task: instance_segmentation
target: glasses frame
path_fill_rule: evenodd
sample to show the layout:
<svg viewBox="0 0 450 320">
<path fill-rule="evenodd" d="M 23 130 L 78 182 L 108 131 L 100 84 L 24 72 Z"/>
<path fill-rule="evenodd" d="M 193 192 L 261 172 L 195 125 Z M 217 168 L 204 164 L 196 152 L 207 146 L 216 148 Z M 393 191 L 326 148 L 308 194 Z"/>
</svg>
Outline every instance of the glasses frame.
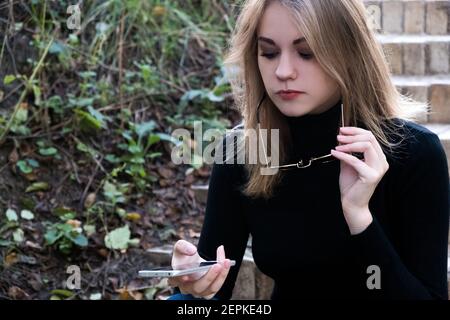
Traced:
<svg viewBox="0 0 450 320">
<path fill-rule="evenodd" d="M 278 166 L 268 166 L 269 161 L 268 160 L 266 150 L 263 142 L 262 144 L 263 150 L 267 167 L 265 169 L 273 169 L 286 170 L 298 168 L 299 169 L 305 169 L 312 166 L 313 163 L 318 161 L 322 159 L 330 158 L 330 161 L 320 161 L 320 163 L 328 163 L 333 162 L 338 160 L 330 152 L 329 154 L 317 157 L 312 157 L 307 160 L 302 159 L 296 163 Z M 261 141 L 263 141 L 261 134 L 261 128 L 259 115 L 259 111 L 263 102 L 266 97 L 266 93 L 265 92 L 262 98 L 258 105 L 256 113 L 258 129 Z M 345 124 L 344 119 L 343 104 L 341 104 L 341 120 L 340 124 L 341 128 Z"/>
</svg>

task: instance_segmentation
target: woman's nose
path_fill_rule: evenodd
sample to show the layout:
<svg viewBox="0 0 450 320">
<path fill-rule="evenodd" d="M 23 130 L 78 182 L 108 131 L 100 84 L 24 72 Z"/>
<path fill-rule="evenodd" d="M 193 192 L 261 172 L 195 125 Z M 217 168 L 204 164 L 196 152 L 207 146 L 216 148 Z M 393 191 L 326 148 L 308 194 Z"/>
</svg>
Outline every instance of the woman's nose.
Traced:
<svg viewBox="0 0 450 320">
<path fill-rule="evenodd" d="M 295 67 L 291 61 L 291 58 L 286 54 L 281 56 L 279 64 L 276 70 L 276 76 L 281 80 L 285 80 L 290 78 L 292 79 L 296 77 L 296 72 Z"/>
</svg>

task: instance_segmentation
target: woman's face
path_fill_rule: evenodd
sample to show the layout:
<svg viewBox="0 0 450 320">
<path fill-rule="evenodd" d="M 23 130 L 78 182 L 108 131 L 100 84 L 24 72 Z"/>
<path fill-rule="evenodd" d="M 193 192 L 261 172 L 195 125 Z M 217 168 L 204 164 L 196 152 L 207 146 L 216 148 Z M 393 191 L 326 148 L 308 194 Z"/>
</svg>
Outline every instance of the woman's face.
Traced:
<svg viewBox="0 0 450 320">
<path fill-rule="evenodd" d="M 267 7 L 258 27 L 258 66 L 268 95 L 280 111 L 286 116 L 295 117 L 307 114 L 318 114 L 324 112 L 337 103 L 341 97 L 337 82 L 326 74 L 313 55 L 306 41 L 293 22 L 292 18 L 284 7 L 275 1 Z M 278 92 L 282 90 L 292 90 L 304 92 L 294 97 L 282 97 Z"/>
</svg>

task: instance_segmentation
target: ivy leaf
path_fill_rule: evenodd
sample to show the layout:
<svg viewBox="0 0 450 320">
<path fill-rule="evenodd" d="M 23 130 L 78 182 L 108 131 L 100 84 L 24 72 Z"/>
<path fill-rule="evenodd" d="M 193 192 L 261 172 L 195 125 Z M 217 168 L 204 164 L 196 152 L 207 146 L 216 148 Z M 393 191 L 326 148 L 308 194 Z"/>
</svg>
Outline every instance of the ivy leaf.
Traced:
<svg viewBox="0 0 450 320">
<path fill-rule="evenodd" d="M 24 233 L 22 229 L 18 228 L 13 232 L 13 238 L 16 243 L 20 243 L 24 241 Z"/>
<path fill-rule="evenodd" d="M 45 191 L 49 189 L 49 186 L 47 182 L 36 182 L 31 185 L 25 190 L 26 193 L 38 191 Z"/>
<path fill-rule="evenodd" d="M 12 83 L 16 78 L 16 76 L 14 75 L 7 75 L 5 76 L 3 81 L 4 85 L 8 85 Z"/>
<path fill-rule="evenodd" d="M 83 247 L 87 246 L 88 242 L 87 238 L 82 234 L 78 234 L 77 236 L 73 237 L 71 236 L 70 238 L 72 242 L 81 247 Z"/>
<path fill-rule="evenodd" d="M 20 215 L 21 215 L 22 218 L 26 220 L 32 220 L 34 218 L 34 214 L 31 211 L 27 210 L 22 210 Z"/>
<path fill-rule="evenodd" d="M 7 216 L 8 221 L 18 221 L 18 217 L 16 213 L 13 209 L 7 209 L 6 214 L 6 218 Z"/>
<path fill-rule="evenodd" d="M 17 165 L 21 171 L 22 172 L 25 174 L 28 174 L 32 172 L 33 170 L 28 164 L 26 161 L 22 160 L 21 160 L 17 162 Z"/>
<path fill-rule="evenodd" d="M 58 153 L 57 149 L 53 147 L 48 147 L 50 148 L 41 148 L 39 149 L 39 153 L 44 156 L 52 156 L 57 154 Z"/>
<path fill-rule="evenodd" d="M 115 229 L 106 235 L 104 240 L 105 242 L 106 247 L 110 249 L 125 249 L 128 247 L 128 243 L 130 239 L 130 235 L 131 235 L 128 225 L 124 226 L 125 227 Z"/>
</svg>

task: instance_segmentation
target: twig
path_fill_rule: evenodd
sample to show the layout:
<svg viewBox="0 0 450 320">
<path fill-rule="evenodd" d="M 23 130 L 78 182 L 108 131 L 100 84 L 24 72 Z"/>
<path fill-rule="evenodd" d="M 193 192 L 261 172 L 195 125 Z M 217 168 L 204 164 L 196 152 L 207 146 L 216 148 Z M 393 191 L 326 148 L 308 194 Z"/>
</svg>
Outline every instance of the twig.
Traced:
<svg viewBox="0 0 450 320">
<path fill-rule="evenodd" d="M 121 23 L 120 21 L 119 42 L 118 52 L 119 70 L 119 98 L 121 109 L 123 106 L 123 92 L 122 88 L 123 76 L 123 40 L 124 24 L 125 16 L 122 12 Z M 121 116 L 121 122 L 120 126 L 123 130 L 124 123 L 124 121 L 122 117 Z"/>
<path fill-rule="evenodd" d="M 66 121 L 55 125 L 56 126 L 51 127 L 50 130 L 50 132 L 42 133 L 42 134 L 40 133 L 44 131 L 42 130 L 38 131 L 35 133 L 31 135 L 23 136 L 6 136 L 6 138 L 14 138 L 20 140 L 29 139 L 47 136 L 55 135 L 57 133 L 51 131 L 53 131 L 61 127 L 63 127 L 72 121 L 71 119 L 70 119 Z"/>
<path fill-rule="evenodd" d="M 13 94 L 18 90 L 25 84 L 22 83 L 20 84 L 9 92 L 8 93 L 1 101 L 0 99 L 0 105 L 3 102 L 7 100 L 7 98 Z M 0 61 L 1 63 L 1 58 Z"/>
<path fill-rule="evenodd" d="M 8 41 L 6 41 L 5 44 L 7 50 L 11 58 L 13 68 L 14 72 L 15 75 L 19 74 L 18 73 L 15 59 L 14 54 L 9 45 Z M 5 37 L 7 37 L 6 34 Z"/>
<path fill-rule="evenodd" d="M 82 212 L 84 204 L 85 199 L 91 185 L 98 171 L 98 170 L 101 166 L 101 162 L 103 159 L 103 155 L 99 162 L 98 161 L 96 167 L 87 184 L 84 190 L 80 200 L 79 207 L 79 211 Z"/>
<path fill-rule="evenodd" d="M 75 175 L 75 177 L 78 183 L 81 184 L 81 181 L 78 175 L 78 171 L 77 166 L 73 160 L 72 159 L 69 153 L 66 151 L 61 147 L 57 145 L 55 145 L 58 150 L 65 154 L 65 155 L 69 161 L 71 165 Z"/>
</svg>

